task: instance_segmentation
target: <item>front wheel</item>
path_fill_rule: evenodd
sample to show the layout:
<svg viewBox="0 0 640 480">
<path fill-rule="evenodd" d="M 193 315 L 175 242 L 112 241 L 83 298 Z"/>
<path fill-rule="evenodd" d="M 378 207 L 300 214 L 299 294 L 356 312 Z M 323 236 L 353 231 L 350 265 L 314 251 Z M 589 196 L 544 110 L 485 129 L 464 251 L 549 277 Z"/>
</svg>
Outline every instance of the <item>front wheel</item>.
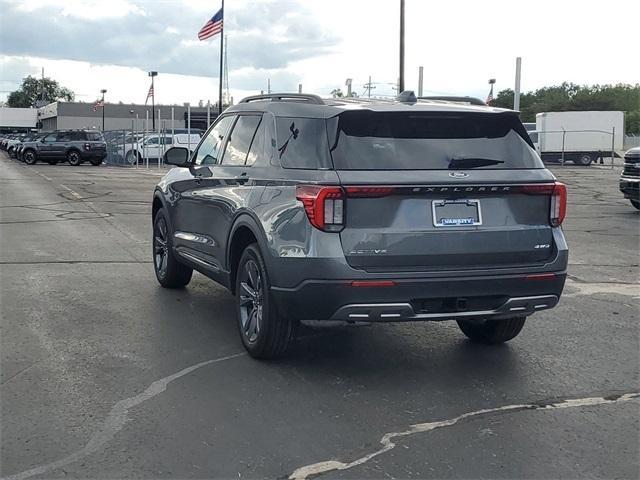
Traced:
<svg viewBox="0 0 640 480">
<path fill-rule="evenodd" d="M 159 210 L 154 219 L 153 226 L 153 237 L 152 241 L 153 249 L 153 260 L 156 277 L 161 286 L 167 288 L 184 288 L 190 281 L 194 270 L 180 263 L 175 257 L 172 246 L 171 236 L 166 215 L 164 210 Z"/>
<path fill-rule="evenodd" d="M 474 342 L 488 344 L 497 344 L 506 342 L 516 337 L 521 332 L 527 318 L 523 316 L 504 320 L 467 321 L 461 320 L 457 321 L 459 327 L 464 334 Z"/>
<path fill-rule="evenodd" d="M 36 153 L 31 150 L 29 150 L 25 152 L 24 151 L 23 156 L 24 162 L 29 165 L 34 165 L 37 161 L 36 155 L 34 154 Z"/>
<path fill-rule="evenodd" d="M 640 210 L 640 201 L 636 200 L 630 199 L 631 204 L 637 209 Z"/>
<path fill-rule="evenodd" d="M 294 321 L 287 317 L 279 315 L 271 297 L 269 278 L 263 258 L 256 244 L 252 244 L 245 249 L 239 262 L 236 277 L 236 306 L 238 327 L 243 344 L 250 355 L 255 358 L 266 359 L 278 357 L 286 351 L 294 335 Z"/>
<path fill-rule="evenodd" d="M 72 150 L 67 153 L 67 160 L 70 165 L 74 166 L 78 166 L 82 163 L 82 159 L 79 152 L 75 150 Z"/>
</svg>

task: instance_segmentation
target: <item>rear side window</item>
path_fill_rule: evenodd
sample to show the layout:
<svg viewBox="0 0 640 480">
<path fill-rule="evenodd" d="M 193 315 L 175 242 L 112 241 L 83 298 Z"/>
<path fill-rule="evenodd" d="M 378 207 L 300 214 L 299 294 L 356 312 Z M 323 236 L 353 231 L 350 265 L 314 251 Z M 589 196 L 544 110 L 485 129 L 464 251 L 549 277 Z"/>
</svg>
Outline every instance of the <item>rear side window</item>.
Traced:
<svg viewBox="0 0 640 480">
<path fill-rule="evenodd" d="M 278 117 L 276 121 L 277 152 L 281 165 L 285 168 L 311 169 L 330 168 L 331 164 L 327 136 L 326 123 L 324 119 L 306 118 Z"/>
<path fill-rule="evenodd" d="M 331 152 L 335 168 L 347 170 L 414 170 L 479 168 L 484 169 L 516 169 L 545 168 L 532 147 L 530 138 L 518 118 L 513 115 L 479 113 L 437 112 L 386 112 L 352 111 L 340 114 L 336 120 L 327 122 L 333 131 Z"/>
<path fill-rule="evenodd" d="M 259 124 L 261 120 L 261 116 L 255 115 L 241 115 L 238 118 L 230 134 L 222 160 L 222 165 L 245 165 L 252 142 Z"/>
<path fill-rule="evenodd" d="M 88 141 L 104 141 L 102 134 L 99 132 L 83 132 L 86 136 Z"/>
</svg>

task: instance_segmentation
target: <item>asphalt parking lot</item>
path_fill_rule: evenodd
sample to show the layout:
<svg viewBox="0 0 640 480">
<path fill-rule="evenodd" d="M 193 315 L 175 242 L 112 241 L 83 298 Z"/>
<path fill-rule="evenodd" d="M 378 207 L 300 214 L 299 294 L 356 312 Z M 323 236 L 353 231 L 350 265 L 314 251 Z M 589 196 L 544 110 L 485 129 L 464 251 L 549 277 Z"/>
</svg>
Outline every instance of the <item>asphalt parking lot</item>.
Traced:
<svg viewBox="0 0 640 480">
<path fill-rule="evenodd" d="M 533 315 L 520 336 L 508 344 L 490 348 L 469 343 L 453 323 L 427 323 L 305 329 L 287 358 L 261 363 L 246 356 L 236 331 L 232 295 L 197 273 L 185 291 L 161 290 L 154 277 L 150 251 L 150 202 L 152 189 L 162 174 L 156 170 L 38 164 L 32 168 L 0 154 L 0 251 L 2 426 L 0 475 L 5 479 L 66 478 L 325 478 L 636 478 L 640 472 L 639 240 L 640 214 L 617 191 L 619 168 L 552 168 L 569 189 L 569 206 L 564 228 L 571 251 L 569 279 L 559 307 Z"/>
</svg>

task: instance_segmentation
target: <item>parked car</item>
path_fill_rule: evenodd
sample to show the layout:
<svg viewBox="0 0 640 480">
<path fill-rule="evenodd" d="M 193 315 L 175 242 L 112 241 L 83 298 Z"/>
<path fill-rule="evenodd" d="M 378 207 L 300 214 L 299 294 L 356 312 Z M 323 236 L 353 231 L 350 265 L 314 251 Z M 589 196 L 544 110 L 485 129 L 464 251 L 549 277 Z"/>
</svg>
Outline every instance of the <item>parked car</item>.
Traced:
<svg viewBox="0 0 640 480">
<path fill-rule="evenodd" d="M 624 162 L 623 171 L 620 178 L 619 187 L 625 198 L 629 199 L 631 203 L 636 209 L 640 210 L 640 147 L 636 147 L 627 151 L 624 156 Z"/>
<path fill-rule="evenodd" d="M 18 158 L 18 152 L 21 150 L 24 143 L 31 141 L 38 137 L 40 134 L 33 132 L 31 133 L 27 133 L 18 138 L 13 140 L 11 144 L 8 144 L 7 152 L 9 153 L 10 157 L 14 158 Z"/>
<path fill-rule="evenodd" d="M 5 143 L 5 149 L 10 157 L 14 157 L 16 147 L 29 135 L 26 133 L 22 133 L 16 135 L 9 139 Z"/>
<path fill-rule="evenodd" d="M 226 287 L 234 294 L 241 341 L 252 356 L 267 359 L 284 353 L 300 320 L 328 320 L 352 322 L 378 322 L 456 320 L 463 333 L 474 341 L 493 344 L 510 340 L 520 333 L 528 316 L 557 305 L 565 283 L 568 249 L 561 227 L 566 212 L 566 188 L 543 166 L 516 112 L 492 107 L 417 100 L 411 92 L 403 92 L 401 101 L 327 99 L 301 94 L 251 96 L 226 110 L 206 133 L 192 155 L 184 148 L 170 148 L 164 160 L 175 167 L 158 184 L 153 195 L 153 264 L 158 282 L 167 289 L 187 286 L 195 269 Z"/>
<path fill-rule="evenodd" d="M 141 163 L 146 158 L 153 162 L 158 160 L 170 146 L 179 146 L 189 148 L 193 151 L 200 141 L 201 137 L 199 133 L 189 135 L 185 133 L 177 133 L 173 136 L 170 134 L 163 135 L 153 134 L 143 137 L 139 136 L 132 141 L 131 136 L 125 144 L 119 146 L 119 154 L 125 158 L 126 162 L 134 165 L 137 161 Z"/>
<path fill-rule="evenodd" d="M 0 149 L 6 151 L 7 149 L 8 142 L 14 139 L 19 134 L 6 134 L 0 141 Z"/>
<path fill-rule="evenodd" d="M 23 147 L 21 157 L 25 163 L 31 165 L 39 161 L 45 161 L 53 165 L 66 160 L 72 165 L 76 166 L 88 160 L 92 165 L 100 165 L 107 154 L 106 149 L 106 144 L 101 133 L 89 130 L 59 130 L 47 134 L 41 137 L 36 141 L 27 142 Z"/>
</svg>

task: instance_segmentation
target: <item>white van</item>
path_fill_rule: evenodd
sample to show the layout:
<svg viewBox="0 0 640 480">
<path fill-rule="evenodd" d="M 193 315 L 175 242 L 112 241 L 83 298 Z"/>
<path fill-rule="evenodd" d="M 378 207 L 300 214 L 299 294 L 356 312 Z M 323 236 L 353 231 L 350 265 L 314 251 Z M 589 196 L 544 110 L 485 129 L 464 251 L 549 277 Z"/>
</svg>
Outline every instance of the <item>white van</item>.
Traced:
<svg viewBox="0 0 640 480">
<path fill-rule="evenodd" d="M 139 137 L 136 143 L 135 139 L 133 144 L 129 143 L 125 145 L 124 152 L 125 159 L 128 163 L 133 164 L 137 161 L 142 164 L 147 158 L 151 162 L 155 163 L 163 156 L 165 151 L 173 146 L 189 148 L 192 152 L 200 141 L 200 134 L 196 133 L 189 134 L 185 133 L 177 133 L 173 136 L 170 134 L 165 135 L 151 134 L 145 138 Z"/>
</svg>

